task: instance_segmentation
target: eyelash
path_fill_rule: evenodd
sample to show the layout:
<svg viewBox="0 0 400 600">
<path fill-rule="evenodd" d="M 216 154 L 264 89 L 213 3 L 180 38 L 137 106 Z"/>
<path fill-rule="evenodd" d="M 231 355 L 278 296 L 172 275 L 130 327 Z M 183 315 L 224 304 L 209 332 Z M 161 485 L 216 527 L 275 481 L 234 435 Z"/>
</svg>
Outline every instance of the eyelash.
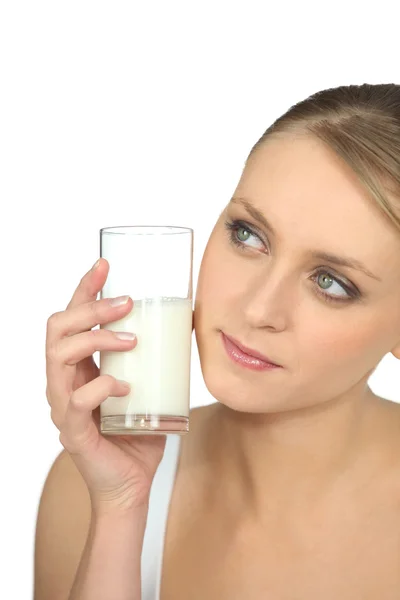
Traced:
<svg viewBox="0 0 400 600">
<path fill-rule="evenodd" d="M 234 236 L 238 229 L 244 229 L 264 243 L 260 236 L 256 233 L 253 230 L 246 221 L 236 220 L 227 220 L 223 223 L 227 232 L 229 241 L 233 246 L 238 247 L 241 251 L 246 252 L 248 248 Z M 361 297 L 360 293 L 351 290 L 335 277 L 326 269 L 321 269 L 315 274 L 313 279 L 317 278 L 321 273 L 328 274 L 330 278 L 341 286 L 348 295 L 347 298 L 334 297 L 328 294 L 321 292 L 316 292 L 328 302 L 341 303 L 346 302 L 346 303 L 352 300 L 357 300 Z"/>
</svg>

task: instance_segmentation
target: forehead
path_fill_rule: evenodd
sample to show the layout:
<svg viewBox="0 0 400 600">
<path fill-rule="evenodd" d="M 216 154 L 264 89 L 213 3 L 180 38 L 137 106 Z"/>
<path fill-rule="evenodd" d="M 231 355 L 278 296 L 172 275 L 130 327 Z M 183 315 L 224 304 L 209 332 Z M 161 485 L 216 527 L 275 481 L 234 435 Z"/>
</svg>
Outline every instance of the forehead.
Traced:
<svg viewBox="0 0 400 600">
<path fill-rule="evenodd" d="M 308 202 L 327 208 L 333 200 L 347 210 L 356 203 L 359 209 L 363 205 L 369 209 L 372 204 L 366 191 L 351 168 L 337 154 L 321 141 L 309 135 L 301 134 L 294 136 L 287 134 L 281 134 L 265 141 L 254 153 L 248 162 L 241 181 L 248 187 L 252 188 L 261 195 L 268 194 L 272 191 L 279 196 L 279 201 L 287 201 L 294 205 L 305 206 Z"/>
<path fill-rule="evenodd" d="M 364 262 L 373 272 L 382 271 L 384 261 L 387 268 L 394 267 L 399 273 L 400 261 L 400 235 L 370 197 L 352 169 L 322 141 L 307 135 L 291 136 L 287 135 L 272 137 L 257 148 L 248 161 L 234 195 L 247 198 L 266 215 L 280 238 L 287 244 L 292 244 L 295 251 L 307 252 L 309 248 L 352 256 Z"/>
</svg>

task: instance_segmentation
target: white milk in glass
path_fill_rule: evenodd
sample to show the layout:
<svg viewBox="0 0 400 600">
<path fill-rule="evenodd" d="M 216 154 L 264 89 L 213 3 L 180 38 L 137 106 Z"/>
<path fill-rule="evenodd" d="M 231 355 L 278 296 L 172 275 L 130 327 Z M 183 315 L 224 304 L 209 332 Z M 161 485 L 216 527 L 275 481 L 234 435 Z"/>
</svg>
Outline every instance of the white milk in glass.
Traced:
<svg viewBox="0 0 400 600">
<path fill-rule="evenodd" d="M 110 269 L 101 294 L 102 298 L 130 295 L 134 306 L 127 316 L 117 321 L 104 324 L 101 328 L 134 333 L 138 337 L 134 349 L 127 351 L 100 351 L 100 375 L 108 374 L 128 382 L 132 386 L 129 395 L 118 397 L 109 397 L 100 405 L 101 431 L 107 434 L 152 433 L 172 433 L 183 434 L 189 432 L 191 340 L 192 336 L 192 230 L 186 228 L 164 227 L 109 227 L 101 230 L 101 254 L 109 263 Z"/>
<path fill-rule="evenodd" d="M 111 417 L 122 416 L 126 427 L 143 425 L 144 433 L 149 433 L 146 428 L 151 424 L 151 417 L 157 427 L 157 418 L 166 425 L 168 429 L 173 429 L 174 416 L 181 430 L 183 420 L 188 421 L 190 405 L 190 371 L 192 328 L 192 299 L 164 298 L 139 300 L 135 301 L 131 313 L 121 320 L 105 324 L 105 328 L 115 331 L 125 331 L 135 333 L 137 337 L 137 344 L 132 350 L 119 352 L 109 351 L 101 351 L 100 374 L 110 374 L 119 379 L 127 381 L 131 386 L 130 394 L 122 397 L 109 397 L 101 405 L 101 417 Z"/>
</svg>

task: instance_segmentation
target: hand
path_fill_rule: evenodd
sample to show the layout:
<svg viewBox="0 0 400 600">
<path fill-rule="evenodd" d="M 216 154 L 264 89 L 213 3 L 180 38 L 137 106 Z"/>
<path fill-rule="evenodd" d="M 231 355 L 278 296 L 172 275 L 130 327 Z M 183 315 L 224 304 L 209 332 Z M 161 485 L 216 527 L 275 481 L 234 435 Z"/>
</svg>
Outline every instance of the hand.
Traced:
<svg viewBox="0 0 400 600">
<path fill-rule="evenodd" d="M 95 513 L 125 512 L 147 504 L 153 479 L 164 453 L 167 435 L 144 434 L 103 436 L 100 431 L 100 404 L 110 396 L 123 396 L 129 393 L 129 386 L 109 375 L 99 375 L 99 370 L 93 359 L 94 351 L 125 351 L 133 349 L 138 342 L 118 339 L 114 332 L 104 329 L 91 330 L 96 326 L 119 320 L 129 314 L 133 307 L 133 301 L 129 298 L 127 303 L 112 307 L 109 299 L 96 300 L 97 294 L 104 286 L 109 270 L 109 263 L 102 258 L 97 269 L 89 271 L 81 280 L 65 311 L 55 313 L 48 318 L 46 340 L 46 371 L 47 379 L 46 396 L 51 408 L 51 419 L 60 432 L 60 442 L 71 456 L 87 485 Z"/>
</svg>

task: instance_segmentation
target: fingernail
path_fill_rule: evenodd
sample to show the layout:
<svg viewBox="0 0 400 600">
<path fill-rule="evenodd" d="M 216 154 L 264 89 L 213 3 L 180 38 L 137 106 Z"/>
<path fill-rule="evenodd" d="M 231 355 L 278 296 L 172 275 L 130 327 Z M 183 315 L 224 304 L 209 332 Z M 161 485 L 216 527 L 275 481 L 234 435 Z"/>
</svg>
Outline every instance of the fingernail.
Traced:
<svg viewBox="0 0 400 600">
<path fill-rule="evenodd" d="M 125 296 L 120 296 L 115 298 L 111 298 L 109 302 L 111 306 L 116 307 L 127 303 L 129 299 L 129 295 L 123 295 Z"/>
<path fill-rule="evenodd" d="M 93 264 L 92 271 L 96 270 L 100 263 L 100 259 L 98 259 L 94 265 Z"/>
<path fill-rule="evenodd" d="M 118 381 L 121 385 L 127 389 L 131 390 L 131 387 L 129 383 L 123 380 L 118 379 Z"/>
<path fill-rule="evenodd" d="M 123 340 L 127 340 L 132 341 L 136 339 L 136 335 L 134 333 L 126 332 L 115 332 L 115 336 L 120 339 Z"/>
</svg>

